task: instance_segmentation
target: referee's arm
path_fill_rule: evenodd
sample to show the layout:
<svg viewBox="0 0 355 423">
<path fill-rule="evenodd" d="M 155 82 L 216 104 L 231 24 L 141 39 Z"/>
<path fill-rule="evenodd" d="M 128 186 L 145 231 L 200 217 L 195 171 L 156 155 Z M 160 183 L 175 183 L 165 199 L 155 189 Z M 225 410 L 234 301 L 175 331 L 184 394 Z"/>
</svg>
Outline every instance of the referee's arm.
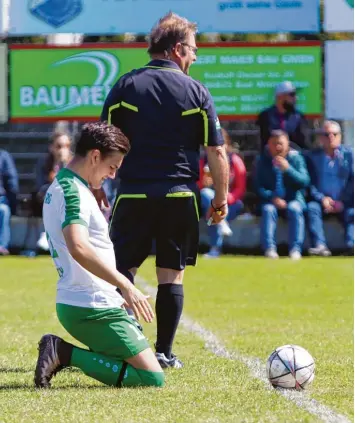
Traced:
<svg viewBox="0 0 355 423">
<path fill-rule="evenodd" d="M 215 197 L 213 201 L 214 208 L 222 208 L 221 220 L 225 217 L 228 212 L 227 202 L 229 175 L 229 166 L 220 125 L 210 93 L 206 89 L 207 96 L 202 109 L 203 111 L 205 123 L 205 133 L 204 146 L 206 151 L 208 162 L 212 176 L 214 189 L 215 189 Z M 213 216 L 215 223 L 218 219 Z"/>
</svg>

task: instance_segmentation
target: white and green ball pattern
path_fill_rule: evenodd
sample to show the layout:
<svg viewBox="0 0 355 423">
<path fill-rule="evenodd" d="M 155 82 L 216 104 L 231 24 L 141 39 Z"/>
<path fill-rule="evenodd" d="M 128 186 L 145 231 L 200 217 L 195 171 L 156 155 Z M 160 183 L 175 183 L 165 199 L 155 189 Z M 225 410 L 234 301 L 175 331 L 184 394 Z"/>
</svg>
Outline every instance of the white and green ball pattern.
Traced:
<svg viewBox="0 0 355 423">
<path fill-rule="evenodd" d="M 273 387 L 301 390 L 305 389 L 313 380 L 315 375 L 315 363 L 313 358 L 308 351 L 301 347 L 296 345 L 285 345 L 277 348 L 269 357 L 267 363 L 267 376 Z"/>
</svg>

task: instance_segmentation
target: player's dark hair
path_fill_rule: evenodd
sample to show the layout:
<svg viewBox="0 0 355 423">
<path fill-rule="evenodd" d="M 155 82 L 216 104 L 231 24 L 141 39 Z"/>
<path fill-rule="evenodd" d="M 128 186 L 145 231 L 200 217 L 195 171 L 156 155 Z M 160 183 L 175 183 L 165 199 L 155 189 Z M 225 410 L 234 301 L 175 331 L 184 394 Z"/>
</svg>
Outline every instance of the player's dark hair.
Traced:
<svg viewBox="0 0 355 423">
<path fill-rule="evenodd" d="M 168 53 L 177 43 L 186 41 L 186 38 L 191 34 L 196 34 L 197 30 L 197 25 L 178 15 L 172 12 L 170 12 L 162 17 L 153 28 L 149 36 L 149 46 L 148 51 L 149 55 Z"/>
<path fill-rule="evenodd" d="M 81 132 L 75 147 L 75 154 L 80 156 L 85 157 L 88 151 L 96 149 L 99 150 L 104 157 L 114 152 L 119 152 L 125 155 L 130 151 L 130 143 L 128 139 L 119 128 L 116 127 L 105 122 L 96 122 L 94 123 L 90 123 L 83 125 Z"/>
</svg>

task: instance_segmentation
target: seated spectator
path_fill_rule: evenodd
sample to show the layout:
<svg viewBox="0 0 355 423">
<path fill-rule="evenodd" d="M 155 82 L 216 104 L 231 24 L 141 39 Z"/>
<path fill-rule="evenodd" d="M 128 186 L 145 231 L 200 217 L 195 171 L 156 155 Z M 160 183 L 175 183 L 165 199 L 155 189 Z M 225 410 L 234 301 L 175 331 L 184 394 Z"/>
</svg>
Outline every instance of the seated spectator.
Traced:
<svg viewBox="0 0 355 423">
<path fill-rule="evenodd" d="M 49 151 L 46 157 L 38 162 L 36 172 L 36 190 L 33 201 L 34 201 L 34 215 L 41 217 L 42 215 L 42 210 L 45 194 L 48 188 L 61 168 L 66 166 L 70 160 L 72 156 L 70 149 L 71 145 L 71 139 L 67 134 L 60 132 L 56 132 L 52 135 L 49 147 Z M 43 231 L 36 245 L 43 250 L 48 251 L 48 245 L 45 233 Z"/>
<path fill-rule="evenodd" d="M 305 233 L 304 222 L 304 212 L 306 205 L 303 191 L 309 184 L 310 179 L 303 156 L 298 152 L 289 148 L 289 141 L 288 136 L 284 131 L 278 130 L 272 132 L 267 145 L 262 153 L 259 157 L 256 166 L 256 191 L 261 200 L 261 243 L 266 257 L 275 259 L 279 257 L 277 251 L 275 235 L 278 216 L 280 215 L 288 220 L 289 236 L 289 257 L 294 260 L 299 260 L 301 256 Z"/>
<path fill-rule="evenodd" d="M 243 204 L 242 199 L 245 193 L 246 185 L 246 171 L 244 163 L 240 156 L 233 150 L 231 140 L 227 132 L 223 128 L 222 130 L 230 165 L 230 177 L 229 184 L 228 205 L 229 209 L 228 214 L 225 220 L 218 224 L 209 226 L 208 228 L 209 238 L 209 243 L 210 251 L 204 256 L 207 258 L 216 258 L 220 255 L 222 248 L 224 236 L 232 236 L 232 231 L 228 222 L 232 221 L 239 215 L 243 208 Z M 199 182 L 201 197 L 202 212 L 205 216 L 215 194 L 212 184 L 212 180 L 206 158 L 200 159 L 200 175 L 202 176 Z"/>
<path fill-rule="evenodd" d="M 275 104 L 261 112 L 258 117 L 256 124 L 260 127 L 261 151 L 262 152 L 270 137 L 271 131 L 276 130 L 282 130 L 287 133 L 290 141 L 290 146 L 295 149 L 310 149 L 311 146 L 307 140 L 307 123 L 304 116 L 296 107 L 297 96 L 296 92 L 296 88 L 290 81 L 284 81 L 276 86 L 275 93 Z"/>
<path fill-rule="evenodd" d="M 324 232 L 323 219 L 324 215 L 335 215 L 342 221 L 345 231 L 345 243 L 348 250 L 353 254 L 354 240 L 354 159 L 352 149 L 341 145 L 342 138 L 340 125 L 336 122 L 332 121 L 326 121 L 322 128 L 322 133 L 320 137 L 321 145 L 320 149 L 309 152 L 307 162 L 311 178 L 310 195 L 310 201 L 308 204 L 308 226 L 312 248 L 308 249 L 311 255 L 324 256 L 330 256 L 331 253 L 327 246 Z"/>
<path fill-rule="evenodd" d="M 4 150 L 0 150 L 0 255 L 2 256 L 10 254 L 8 249 L 10 242 L 10 220 L 11 214 L 16 214 L 16 207 L 18 188 L 18 176 L 16 168 L 12 158 L 9 153 Z"/>
</svg>

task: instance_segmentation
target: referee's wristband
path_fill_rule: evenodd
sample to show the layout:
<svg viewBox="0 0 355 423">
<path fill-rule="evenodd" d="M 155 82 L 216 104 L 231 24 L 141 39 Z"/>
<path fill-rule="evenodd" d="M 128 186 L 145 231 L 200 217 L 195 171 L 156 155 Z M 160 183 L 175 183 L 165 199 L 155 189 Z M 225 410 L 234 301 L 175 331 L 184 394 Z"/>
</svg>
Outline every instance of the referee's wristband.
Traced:
<svg viewBox="0 0 355 423">
<path fill-rule="evenodd" d="M 219 214 L 222 212 L 222 208 L 226 206 L 228 204 L 226 203 L 224 204 L 219 207 L 215 207 L 213 204 L 213 200 L 211 200 L 211 206 L 216 213 Z"/>
</svg>

